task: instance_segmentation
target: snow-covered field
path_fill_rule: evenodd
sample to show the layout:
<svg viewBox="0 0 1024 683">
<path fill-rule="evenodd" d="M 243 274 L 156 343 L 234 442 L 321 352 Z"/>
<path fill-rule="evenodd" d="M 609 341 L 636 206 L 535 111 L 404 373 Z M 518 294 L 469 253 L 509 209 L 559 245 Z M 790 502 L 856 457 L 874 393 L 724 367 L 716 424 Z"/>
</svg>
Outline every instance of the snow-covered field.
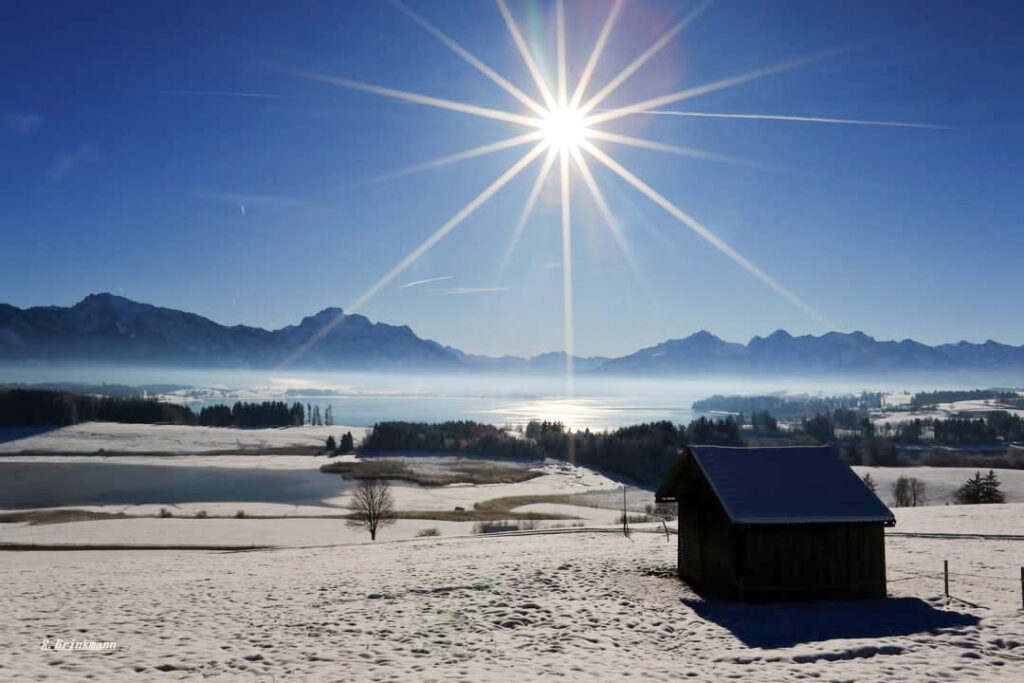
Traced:
<svg viewBox="0 0 1024 683">
<path fill-rule="evenodd" d="M 110 519 L 34 525 L 24 522 L 0 524 L 0 543 L 18 543 L 79 545 L 83 544 L 246 545 L 302 546 L 362 542 L 367 532 L 350 528 L 340 519 L 305 519 L 347 514 L 351 494 L 345 494 L 323 500 L 324 505 L 292 505 L 263 502 L 195 502 L 172 505 L 99 505 L 73 506 L 77 510 L 126 515 L 130 519 Z M 399 482 L 392 485 L 396 510 L 451 513 L 458 507 L 471 511 L 475 504 L 501 497 L 567 495 L 616 490 L 621 486 L 612 479 L 582 467 L 566 474 L 555 464 L 538 467 L 544 474 L 528 481 L 509 484 L 457 484 L 439 487 L 423 487 Z M 327 459 L 313 456 L 124 456 L 116 459 L 117 464 L 152 464 L 161 466 L 254 467 L 285 470 L 319 468 Z M 517 512 L 544 512 L 566 516 L 567 522 L 540 521 L 539 528 L 567 525 L 573 517 L 589 524 L 610 524 L 616 514 L 614 510 L 572 505 L 529 504 L 512 507 Z M 471 533 L 474 523 L 429 519 L 401 519 L 381 532 L 382 539 L 412 539 L 423 529 L 436 528 L 445 536 Z M 2 461 L 54 462 L 95 461 L 96 456 L 9 456 Z M 164 508 L 174 516 L 167 518 L 156 517 Z M 244 512 L 245 519 L 233 519 L 238 511 Z M 650 492 L 636 492 L 648 498 L 653 501 Z M 198 513 L 207 513 L 204 519 L 195 518 Z"/>
<path fill-rule="evenodd" d="M 894 503 L 892 488 L 897 479 L 902 476 L 919 478 L 926 483 L 926 505 L 942 505 L 955 503 L 955 492 L 965 481 L 980 471 L 984 476 L 989 470 L 985 468 L 929 467 L 877 467 L 853 466 L 853 470 L 862 477 L 869 472 L 876 485 L 876 493 L 888 506 Z M 1000 489 L 1006 497 L 1006 502 L 1024 502 L 1024 470 L 1014 469 L 993 469 L 1001 483 Z"/>
<path fill-rule="evenodd" d="M 370 543 L 365 532 L 324 516 L 345 512 L 345 494 L 318 506 L 261 503 L 186 503 L 170 506 L 173 518 L 140 517 L 45 524 L 0 524 L 0 542 L 93 545 L 271 545 L 275 548 L 244 551 L 153 550 L 0 552 L 4 607 L 0 612 L 0 680 L 369 680 L 506 681 L 511 679 L 768 681 L 789 680 L 1024 680 L 1024 625 L 1018 569 L 1024 562 L 1024 503 L 989 506 L 942 506 L 896 510 L 898 524 L 886 534 L 890 601 L 749 606 L 702 600 L 674 577 L 677 541 L 650 524 L 627 540 L 611 528 L 615 509 L 521 500 L 514 510 L 578 517 L 588 530 L 471 536 L 472 523 L 403 518 Z M 178 455 L 117 457 L 116 463 L 291 469 L 319 468 L 325 458 L 271 455 L 183 455 L 205 451 L 315 444 L 345 428 L 246 430 L 81 425 L 37 437 L 49 453 L 170 452 Z M 393 489 L 398 510 L 448 512 L 503 497 L 584 494 L 582 500 L 617 506 L 619 483 L 582 467 L 567 473 L 549 464 L 541 477 L 515 484 L 424 487 L 396 484 Z M 856 468 L 871 473 L 884 497 L 900 473 L 923 478 L 936 504 L 974 471 L 928 468 Z M 44 639 L 116 641 L 116 649 L 100 652 L 42 650 Z M 999 471 L 1008 500 L 1024 501 L 1024 471 Z M 7 455 L 4 461 L 95 461 L 96 455 Z M 88 510 L 154 516 L 160 505 L 108 505 Z M 952 598 L 943 596 L 942 560 L 950 560 Z M 649 491 L 635 491 L 630 508 L 653 499 Z M 415 538 L 426 528 L 437 528 L 441 537 Z"/>
<path fill-rule="evenodd" d="M 887 555 L 892 599 L 884 601 L 747 606 L 701 599 L 674 577 L 676 544 L 657 533 L 635 533 L 631 539 L 608 533 L 580 533 L 427 539 L 233 553 L 160 551 L 6 553 L 0 571 L 6 605 L 0 612 L 0 680 L 127 680 L 425 680 L 506 681 L 511 679 L 769 681 L 809 679 L 826 681 L 935 680 L 1015 681 L 1024 679 L 1024 626 L 1018 570 L 1024 556 L 1024 541 L 955 537 L 889 537 Z M 912 509 L 917 525 L 949 529 L 951 533 L 1020 529 L 1024 505 L 976 506 L 954 520 L 943 518 L 951 508 Z M 42 651 L 39 643 L 58 638 L 117 642 L 117 649 L 108 652 Z M 942 559 L 951 559 L 951 599 L 942 596 Z"/>
<path fill-rule="evenodd" d="M 213 451 L 253 451 L 295 447 L 322 447 L 329 435 L 339 436 L 347 431 L 351 431 L 356 442 L 363 437 L 367 428 L 346 426 L 270 428 L 233 428 L 167 425 L 147 425 L 94 422 L 88 422 L 43 432 L 37 435 L 0 443 L 0 454 L 35 453 L 69 454 L 124 453 L 173 453 L 192 454 Z"/>
<path fill-rule="evenodd" d="M 980 417 L 992 411 L 1003 411 L 1024 418 L 1024 410 L 1005 407 L 992 398 L 984 400 L 969 400 L 946 403 L 939 403 L 934 406 L 920 410 L 907 410 L 891 412 L 883 412 L 872 415 L 872 421 L 877 425 L 892 424 L 920 419 L 943 419 L 955 416 Z M 909 397 L 906 402 L 894 401 L 886 401 L 887 397 L 883 397 L 883 405 L 887 407 L 897 407 L 909 403 Z"/>
</svg>

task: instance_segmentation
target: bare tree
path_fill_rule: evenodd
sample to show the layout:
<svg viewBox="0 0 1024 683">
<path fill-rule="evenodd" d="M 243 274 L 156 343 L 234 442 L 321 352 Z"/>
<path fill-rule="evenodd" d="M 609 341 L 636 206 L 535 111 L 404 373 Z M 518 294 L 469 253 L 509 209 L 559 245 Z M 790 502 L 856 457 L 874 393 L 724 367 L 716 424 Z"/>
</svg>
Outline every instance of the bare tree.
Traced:
<svg viewBox="0 0 1024 683">
<path fill-rule="evenodd" d="M 363 479 L 354 493 L 349 507 L 351 514 L 347 522 L 348 526 L 364 528 L 371 534 L 371 540 L 375 540 L 377 532 L 380 527 L 394 524 L 394 502 L 388 481 L 383 479 Z"/>
<path fill-rule="evenodd" d="M 908 507 L 910 498 L 909 489 L 909 478 L 902 476 L 893 483 L 892 489 L 894 502 L 896 507 Z"/>
<path fill-rule="evenodd" d="M 910 501 L 910 506 L 914 507 L 925 504 L 926 500 L 926 483 L 920 479 L 915 477 L 911 477 L 909 485 Z"/>
<path fill-rule="evenodd" d="M 893 495 L 896 507 L 914 507 L 922 505 L 926 502 L 926 485 L 924 481 L 915 477 L 900 476 L 893 485 Z"/>
</svg>

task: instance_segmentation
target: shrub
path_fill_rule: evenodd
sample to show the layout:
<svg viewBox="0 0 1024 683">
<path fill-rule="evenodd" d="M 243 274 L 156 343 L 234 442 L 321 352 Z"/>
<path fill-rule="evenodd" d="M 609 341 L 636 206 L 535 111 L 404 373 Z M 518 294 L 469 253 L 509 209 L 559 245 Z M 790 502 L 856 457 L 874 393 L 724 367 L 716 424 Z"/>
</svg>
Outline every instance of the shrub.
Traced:
<svg viewBox="0 0 1024 683">
<path fill-rule="evenodd" d="M 645 506 L 646 515 L 654 519 L 658 519 L 666 521 L 673 521 L 677 515 L 677 504 L 673 503 L 658 503 L 653 505 L 649 504 Z M 618 523 L 622 523 L 620 518 Z"/>
<path fill-rule="evenodd" d="M 245 518 L 246 515 L 244 510 L 239 510 L 234 514 L 235 518 Z"/>
<path fill-rule="evenodd" d="M 656 521 L 654 518 L 645 514 L 625 514 L 620 513 L 614 520 L 614 524 L 620 525 L 627 521 L 629 524 L 640 523 L 644 523 Z"/>
<path fill-rule="evenodd" d="M 162 518 L 169 518 L 173 516 L 173 515 L 170 511 L 165 508 L 161 508 L 159 512 L 159 517 Z"/>
<path fill-rule="evenodd" d="M 201 510 L 196 513 L 195 517 L 198 519 L 203 519 L 207 517 L 207 513 L 205 510 Z"/>
<path fill-rule="evenodd" d="M 417 537 L 436 537 L 442 535 L 439 529 L 435 527 L 430 528 L 425 528 L 418 531 L 415 535 Z"/>
</svg>

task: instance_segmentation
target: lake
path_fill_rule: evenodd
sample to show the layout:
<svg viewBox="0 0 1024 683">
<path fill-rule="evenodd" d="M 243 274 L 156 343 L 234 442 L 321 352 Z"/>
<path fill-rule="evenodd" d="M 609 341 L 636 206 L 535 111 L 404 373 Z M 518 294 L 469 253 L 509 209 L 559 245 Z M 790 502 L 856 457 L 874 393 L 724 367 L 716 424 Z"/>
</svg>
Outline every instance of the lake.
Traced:
<svg viewBox="0 0 1024 683">
<path fill-rule="evenodd" d="M 265 470 L 261 469 L 121 464 L 108 461 L 94 463 L 0 462 L 0 509 L 93 505 L 172 504 L 194 502 L 261 502 L 291 504 L 318 505 L 321 500 L 339 495 L 355 486 L 355 482 L 343 481 L 340 476 L 324 474 L 317 470 Z"/>
<path fill-rule="evenodd" d="M 0 366 L 0 382 L 66 382 L 138 385 L 175 383 L 191 387 L 160 395 L 168 400 L 185 403 L 197 410 L 206 405 L 244 401 L 281 400 L 333 407 L 335 425 L 368 426 L 383 420 L 427 421 L 472 420 L 500 425 L 523 425 L 531 419 L 558 421 L 573 429 L 601 430 L 649 421 L 664 420 L 685 424 L 699 415 L 690 409 L 694 401 L 716 394 L 762 394 L 783 392 L 833 395 L 869 391 L 893 391 L 992 386 L 1001 384 L 998 378 L 969 374 L 909 378 L 897 375 L 852 377 L 738 377 L 704 378 L 618 377 L 580 373 L 570 384 L 558 372 L 547 375 L 515 374 L 441 374 L 392 372 L 203 370 L 54 365 L 43 368 L 26 364 L 19 366 Z"/>
</svg>

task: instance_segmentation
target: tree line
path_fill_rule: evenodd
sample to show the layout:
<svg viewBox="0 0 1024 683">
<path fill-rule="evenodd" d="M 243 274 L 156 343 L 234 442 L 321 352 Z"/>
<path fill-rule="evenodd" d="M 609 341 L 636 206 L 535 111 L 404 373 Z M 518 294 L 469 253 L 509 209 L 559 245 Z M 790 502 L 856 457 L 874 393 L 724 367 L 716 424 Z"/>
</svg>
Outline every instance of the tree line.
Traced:
<svg viewBox="0 0 1024 683">
<path fill-rule="evenodd" d="M 1024 418 L 1004 411 L 992 411 L 981 417 L 957 417 L 917 419 L 886 425 L 879 431 L 903 443 L 917 444 L 927 440 L 949 445 L 993 445 L 1003 441 L 1016 441 L 1024 439 Z"/>
<path fill-rule="evenodd" d="M 841 458 L 851 464 L 890 466 L 901 464 L 900 446 L 916 446 L 920 463 L 941 466 L 974 466 L 978 464 L 1003 467 L 1021 467 L 1020 459 L 1002 451 L 1006 444 L 1024 440 L 1024 418 L 1004 411 L 992 411 L 978 417 L 964 417 L 928 418 L 873 425 L 865 412 L 853 409 L 839 409 L 803 418 L 797 431 L 789 434 L 790 439 L 797 439 L 800 432 L 817 442 L 834 445 Z M 966 448 L 993 449 L 1002 454 L 977 454 L 937 450 L 930 452 L 921 449 L 928 444 Z"/>
<path fill-rule="evenodd" d="M 266 401 L 262 402 L 237 402 L 230 406 L 222 404 L 203 407 L 198 414 L 198 425 L 223 427 L 232 426 L 303 426 L 305 419 L 305 410 L 302 404 L 297 402 L 289 406 L 284 401 Z"/>
<path fill-rule="evenodd" d="M 697 412 L 709 412 L 718 411 L 742 414 L 752 413 L 756 411 L 766 411 L 779 418 L 793 418 L 831 411 L 842 408 L 865 410 L 881 407 L 883 393 L 875 392 L 864 392 L 858 395 L 819 397 L 794 395 L 781 396 L 771 395 L 716 395 L 694 402 L 691 409 Z"/>
<path fill-rule="evenodd" d="M 993 399 L 1010 404 L 1013 407 L 1024 407 L 1024 398 L 1014 392 L 994 389 L 984 390 L 941 390 L 926 392 L 919 392 L 911 398 L 910 404 L 913 410 L 940 403 L 951 403 L 959 401 L 976 400 L 988 400 Z"/>
<path fill-rule="evenodd" d="M 62 391 L 14 388 L 10 389 L 0 389 L 0 426 L 64 426 L 91 421 L 138 423 L 196 424 L 196 415 L 189 407 L 160 401 L 155 398 L 83 395 Z"/>
<path fill-rule="evenodd" d="M 496 458 L 553 459 L 574 463 L 632 479 L 642 484 L 658 484 L 674 463 L 684 445 L 693 443 L 727 445 L 744 445 L 740 423 L 732 416 L 716 419 L 701 417 L 684 426 L 665 421 L 628 426 L 608 432 L 572 431 L 559 422 L 530 421 L 520 435 L 491 425 L 467 421 L 455 421 L 440 423 L 384 422 L 375 424 L 363 441 L 360 453 L 402 450 L 469 454 Z"/>
<path fill-rule="evenodd" d="M 147 424 L 155 423 L 185 425 L 255 427 L 280 427 L 310 425 L 330 426 L 334 424 L 333 406 L 328 405 L 325 409 L 296 402 L 289 405 L 282 401 L 236 402 L 232 405 L 221 404 L 206 406 L 197 412 L 188 406 L 142 396 L 109 396 L 80 394 L 59 390 L 19 388 L 0 388 L 0 426 L 63 426 L 92 421 Z"/>
</svg>

